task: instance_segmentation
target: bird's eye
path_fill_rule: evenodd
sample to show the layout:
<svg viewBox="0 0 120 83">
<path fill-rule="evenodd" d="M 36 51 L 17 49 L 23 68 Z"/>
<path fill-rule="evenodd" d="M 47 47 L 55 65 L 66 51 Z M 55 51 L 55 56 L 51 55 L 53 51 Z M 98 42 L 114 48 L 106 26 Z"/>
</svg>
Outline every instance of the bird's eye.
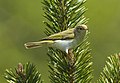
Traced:
<svg viewBox="0 0 120 83">
<path fill-rule="evenodd" d="M 83 28 L 78 28 L 77 30 L 79 33 L 82 29 Z"/>
<path fill-rule="evenodd" d="M 81 32 L 83 29 L 83 27 L 79 26 L 76 27 L 77 32 Z"/>
<path fill-rule="evenodd" d="M 84 30 L 82 27 L 80 27 L 79 26 L 78 31 Z"/>
<path fill-rule="evenodd" d="M 83 28 L 78 28 L 81 30 L 83 30 Z"/>
</svg>

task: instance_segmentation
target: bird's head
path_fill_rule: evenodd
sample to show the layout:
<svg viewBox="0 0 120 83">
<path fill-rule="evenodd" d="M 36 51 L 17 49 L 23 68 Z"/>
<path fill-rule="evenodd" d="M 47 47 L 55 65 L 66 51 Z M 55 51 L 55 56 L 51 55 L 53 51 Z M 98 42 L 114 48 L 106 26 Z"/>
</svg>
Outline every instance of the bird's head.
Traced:
<svg viewBox="0 0 120 83">
<path fill-rule="evenodd" d="M 88 31 L 88 27 L 85 25 L 81 25 L 77 26 L 74 30 L 74 34 L 76 38 L 80 38 L 79 37 L 81 38 L 84 37 L 87 31 Z"/>
</svg>

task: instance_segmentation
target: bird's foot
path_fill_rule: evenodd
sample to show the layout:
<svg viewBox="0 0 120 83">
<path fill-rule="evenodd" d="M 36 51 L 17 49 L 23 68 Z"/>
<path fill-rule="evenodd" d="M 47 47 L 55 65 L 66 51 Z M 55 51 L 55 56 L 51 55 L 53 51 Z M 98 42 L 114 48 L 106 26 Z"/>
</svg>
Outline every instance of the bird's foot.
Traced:
<svg viewBox="0 0 120 83">
<path fill-rule="evenodd" d="M 68 51 L 67 58 L 70 65 L 71 66 L 73 66 L 75 62 L 75 57 L 73 51 L 74 50 L 70 48 L 69 50 L 68 48 Z"/>
</svg>

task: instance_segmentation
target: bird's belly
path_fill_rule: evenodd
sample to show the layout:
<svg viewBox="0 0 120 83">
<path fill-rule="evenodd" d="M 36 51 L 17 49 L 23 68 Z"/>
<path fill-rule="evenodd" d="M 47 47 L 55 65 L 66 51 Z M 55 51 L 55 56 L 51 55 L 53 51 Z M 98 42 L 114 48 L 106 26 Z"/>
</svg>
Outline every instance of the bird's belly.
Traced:
<svg viewBox="0 0 120 83">
<path fill-rule="evenodd" d="M 73 40 L 55 40 L 55 44 L 54 42 L 53 47 L 55 47 L 63 51 L 67 51 L 65 50 L 68 49 L 72 47 L 72 44 Z"/>
</svg>

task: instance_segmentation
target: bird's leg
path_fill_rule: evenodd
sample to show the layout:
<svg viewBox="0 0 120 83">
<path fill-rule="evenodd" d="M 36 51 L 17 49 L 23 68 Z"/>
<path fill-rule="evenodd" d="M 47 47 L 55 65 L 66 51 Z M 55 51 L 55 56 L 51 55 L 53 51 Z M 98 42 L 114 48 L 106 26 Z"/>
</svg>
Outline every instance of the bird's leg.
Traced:
<svg viewBox="0 0 120 83">
<path fill-rule="evenodd" d="M 74 83 L 74 74 L 73 74 L 75 70 L 74 65 L 75 61 L 75 57 L 73 51 L 73 49 L 69 48 L 71 49 L 68 49 L 67 57 L 66 57 L 68 61 L 68 70 L 69 74 L 68 72 L 69 76 L 68 74 L 69 78 L 70 83 Z"/>
<path fill-rule="evenodd" d="M 69 48 L 68 51 L 67 57 L 69 65 L 72 66 L 74 65 L 75 61 L 75 57 L 73 53 L 73 49 Z"/>
</svg>

